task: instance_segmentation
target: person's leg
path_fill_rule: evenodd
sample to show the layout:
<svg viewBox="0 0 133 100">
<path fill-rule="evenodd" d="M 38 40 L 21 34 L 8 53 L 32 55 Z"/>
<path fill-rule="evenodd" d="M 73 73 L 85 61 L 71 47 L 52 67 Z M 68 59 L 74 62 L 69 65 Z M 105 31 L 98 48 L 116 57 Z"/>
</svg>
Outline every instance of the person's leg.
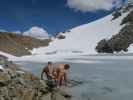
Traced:
<svg viewBox="0 0 133 100">
<path fill-rule="evenodd" d="M 65 85 L 64 76 L 65 75 L 61 75 L 60 82 L 60 86 L 64 86 Z"/>
<path fill-rule="evenodd" d="M 62 77 L 60 77 L 60 84 L 58 85 L 62 86 Z"/>
<path fill-rule="evenodd" d="M 57 81 L 57 85 L 60 86 L 61 84 L 61 74 L 59 74 L 58 77 Z"/>
</svg>

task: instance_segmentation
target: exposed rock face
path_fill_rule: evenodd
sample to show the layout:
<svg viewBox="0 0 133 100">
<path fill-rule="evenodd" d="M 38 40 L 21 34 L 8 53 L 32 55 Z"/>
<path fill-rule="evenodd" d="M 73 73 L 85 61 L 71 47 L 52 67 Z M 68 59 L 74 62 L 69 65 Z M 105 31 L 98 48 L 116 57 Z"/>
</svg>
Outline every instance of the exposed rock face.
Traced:
<svg viewBox="0 0 133 100">
<path fill-rule="evenodd" d="M 50 41 L 49 39 L 42 40 L 33 38 L 28 36 L 23 36 L 19 34 L 4 32 L 0 32 L 0 51 L 2 51 L 16 56 L 29 55 L 31 54 L 29 50 L 33 50 L 31 49 L 36 48 L 42 46 L 48 46 L 48 45 Z"/>
<path fill-rule="evenodd" d="M 96 47 L 97 52 L 101 53 L 104 52 L 109 53 L 113 53 L 113 51 L 110 47 L 107 41 L 107 40 L 104 39 L 100 41 Z"/>
<path fill-rule="evenodd" d="M 4 71 L 2 72 L 0 72 L 0 100 L 68 100 L 67 93 L 66 93 L 55 88 L 51 89 L 51 91 L 50 92 L 48 85 L 47 87 L 46 81 L 38 79 L 38 78 L 29 72 L 24 71 L 19 69 L 19 66 L 12 63 L 8 62 L 8 67 L 5 67 L 6 64 L 3 64 Z M 11 67 L 10 69 L 10 65 L 12 65 Z M 16 67 L 13 67 L 14 66 Z"/>
<path fill-rule="evenodd" d="M 119 11 L 114 11 L 112 15 L 113 16 L 112 20 L 114 20 L 121 16 L 121 12 Z"/>
<path fill-rule="evenodd" d="M 133 11 L 130 11 L 132 12 L 128 14 L 127 17 L 125 17 L 122 21 L 121 25 L 126 24 L 133 24 Z"/>
<path fill-rule="evenodd" d="M 133 45 L 133 10 L 127 6 L 126 8 L 128 8 L 128 12 L 130 9 L 130 13 L 122 20 L 121 25 L 125 25 L 120 31 L 119 33 L 113 36 L 112 37 L 111 39 L 107 40 L 104 39 L 100 41 L 96 47 L 97 52 L 102 53 L 110 53 L 117 52 L 126 51 L 124 52 L 128 51 L 127 49 L 132 43 Z M 115 14 L 118 15 L 120 14 Z"/>
<path fill-rule="evenodd" d="M 55 37 L 59 39 L 65 39 L 66 37 L 64 33 L 61 32 L 57 34 L 56 35 Z"/>
</svg>

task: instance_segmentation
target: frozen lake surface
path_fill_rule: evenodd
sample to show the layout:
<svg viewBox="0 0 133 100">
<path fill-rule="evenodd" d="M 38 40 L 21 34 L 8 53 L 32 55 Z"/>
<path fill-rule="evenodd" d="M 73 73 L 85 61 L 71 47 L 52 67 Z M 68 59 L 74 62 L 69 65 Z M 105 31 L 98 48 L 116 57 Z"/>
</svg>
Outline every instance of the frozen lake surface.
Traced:
<svg viewBox="0 0 133 100">
<path fill-rule="evenodd" d="M 71 68 L 69 76 L 70 79 L 78 80 L 83 82 L 83 84 L 70 88 L 69 90 L 76 99 L 77 100 L 133 100 L 133 61 L 132 56 L 130 57 L 126 57 L 124 60 L 124 57 L 118 55 L 117 59 L 111 59 L 115 56 L 112 55 L 106 59 L 107 58 L 103 56 L 105 55 L 97 55 L 90 57 L 90 56 L 83 58 L 78 58 L 68 59 L 72 61 L 68 63 L 71 65 Z M 27 67 L 23 68 L 30 71 L 32 71 L 35 75 L 40 76 L 41 71 L 42 69 L 46 64 L 30 62 L 16 62 L 23 65 Z M 62 63 L 67 63 L 65 62 L 64 62 Z"/>
</svg>

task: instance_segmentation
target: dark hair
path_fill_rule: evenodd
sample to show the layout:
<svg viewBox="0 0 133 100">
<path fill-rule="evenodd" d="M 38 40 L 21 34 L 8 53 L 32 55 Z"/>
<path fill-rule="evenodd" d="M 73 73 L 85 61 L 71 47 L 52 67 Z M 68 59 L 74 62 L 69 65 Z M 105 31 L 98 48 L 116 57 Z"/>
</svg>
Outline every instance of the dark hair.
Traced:
<svg viewBox="0 0 133 100">
<path fill-rule="evenodd" d="M 48 64 L 49 65 L 51 65 L 53 63 L 49 61 Z"/>
<path fill-rule="evenodd" d="M 65 68 L 66 70 L 70 68 L 70 65 L 69 64 L 65 64 L 64 66 L 64 70 Z"/>
</svg>

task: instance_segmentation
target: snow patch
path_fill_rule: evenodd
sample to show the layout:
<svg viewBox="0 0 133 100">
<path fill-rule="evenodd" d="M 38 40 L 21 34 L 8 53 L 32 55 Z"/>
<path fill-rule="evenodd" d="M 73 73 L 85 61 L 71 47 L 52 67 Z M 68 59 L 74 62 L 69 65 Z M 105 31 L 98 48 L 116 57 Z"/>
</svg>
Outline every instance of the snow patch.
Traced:
<svg viewBox="0 0 133 100">
<path fill-rule="evenodd" d="M 0 70 L 4 71 L 4 69 L 2 65 L 0 65 Z"/>
<path fill-rule="evenodd" d="M 18 57 L 12 55 L 4 52 L 0 51 L 0 55 L 4 56 L 8 58 L 8 60 L 18 59 Z"/>
<path fill-rule="evenodd" d="M 79 51 L 83 53 L 81 54 L 94 54 L 96 53 L 95 48 L 97 44 L 101 39 L 105 38 L 109 38 L 113 35 L 118 33 L 119 31 L 123 26 L 120 26 L 121 20 L 127 15 L 126 13 L 122 15 L 122 16 L 115 20 L 111 21 L 112 17 L 112 15 L 109 15 L 101 19 L 94 22 L 88 24 L 82 25 L 78 27 L 71 29 L 70 32 L 66 32 L 65 34 L 66 38 L 61 40 L 57 39 L 56 39 L 50 43 L 51 44 L 47 47 L 43 47 L 35 49 L 33 49 L 32 53 L 35 54 L 44 54 L 48 52 L 52 52 L 57 51 L 58 53 L 61 52 L 66 52 L 73 53 L 73 51 Z"/>
<path fill-rule="evenodd" d="M 133 53 L 133 44 L 131 44 L 128 48 L 128 53 Z"/>
</svg>

